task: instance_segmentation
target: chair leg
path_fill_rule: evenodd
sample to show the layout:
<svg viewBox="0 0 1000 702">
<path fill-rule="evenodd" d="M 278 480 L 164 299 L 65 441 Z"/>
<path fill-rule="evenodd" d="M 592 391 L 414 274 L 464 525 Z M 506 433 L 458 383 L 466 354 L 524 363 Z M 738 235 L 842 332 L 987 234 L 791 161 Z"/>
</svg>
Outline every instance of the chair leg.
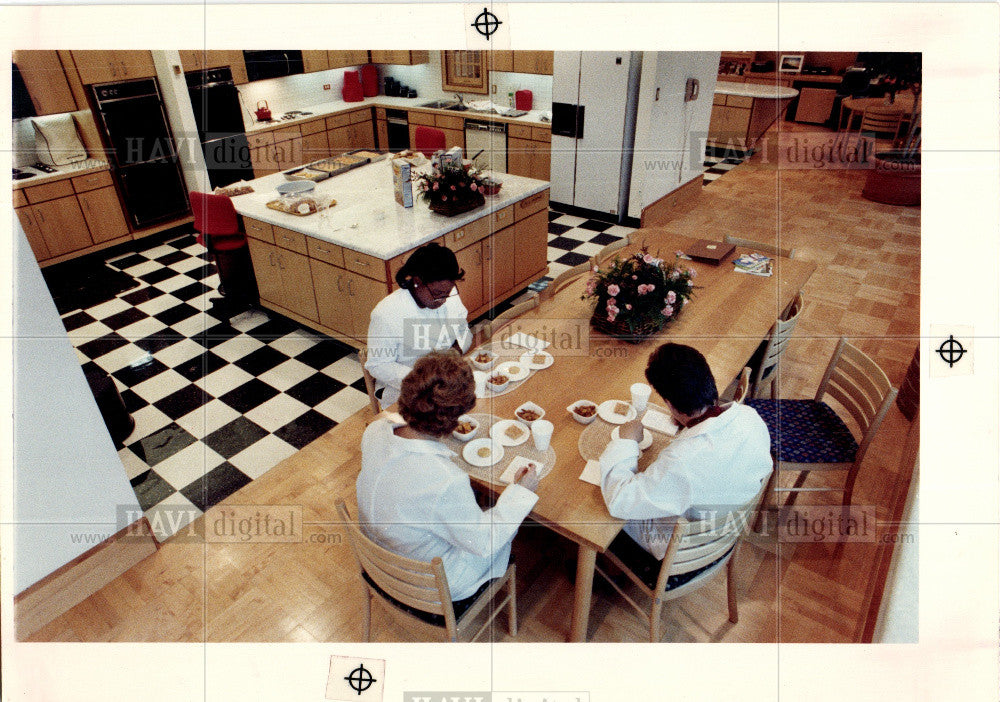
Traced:
<svg viewBox="0 0 1000 702">
<path fill-rule="evenodd" d="M 660 630 L 662 603 L 654 598 L 651 610 L 650 617 L 650 643 L 658 643 L 660 640 Z"/>
<path fill-rule="evenodd" d="M 756 519 L 752 529 L 754 533 L 760 533 L 763 521 L 773 499 L 773 493 L 778 474 L 777 466 L 775 466 L 770 475 L 760 505 L 759 505 Z"/>
<path fill-rule="evenodd" d="M 857 475 L 857 471 L 851 471 L 848 475 L 846 481 L 844 493 L 843 492 L 842 506 L 849 507 L 852 503 L 853 490 L 854 488 Z"/>
<path fill-rule="evenodd" d="M 510 577 L 508 581 L 508 591 L 509 595 L 508 610 L 508 631 L 511 637 L 516 637 L 517 633 L 517 610 L 516 587 L 516 572 L 512 566 Z"/>
<path fill-rule="evenodd" d="M 729 614 L 729 621 L 734 624 L 738 623 L 739 619 L 735 585 L 735 579 L 734 566 L 736 559 L 734 554 L 727 563 L 727 591 Z"/>
<path fill-rule="evenodd" d="M 364 615 L 364 631 L 365 643 L 370 642 L 371 624 L 371 613 L 373 592 L 370 589 L 366 588 L 366 605 Z"/>
</svg>

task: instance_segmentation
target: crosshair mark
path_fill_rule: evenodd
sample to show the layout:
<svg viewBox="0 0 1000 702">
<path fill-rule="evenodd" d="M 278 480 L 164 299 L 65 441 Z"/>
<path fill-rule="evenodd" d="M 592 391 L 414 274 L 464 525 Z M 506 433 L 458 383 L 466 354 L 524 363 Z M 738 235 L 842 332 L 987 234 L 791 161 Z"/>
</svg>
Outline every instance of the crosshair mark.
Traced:
<svg viewBox="0 0 1000 702">
<path fill-rule="evenodd" d="M 943 342 L 938 348 L 936 352 L 944 362 L 948 363 L 949 367 L 952 367 L 959 362 L 967 351 L 961 343 L 955 339 L 953 335 L 949 335 L 949 338 Z"/>
<path fill-rule="evenodd" d="M 943 324 L 931 324 L 928 342 L 928 368 L 930 377 L 945 377 L 973 375 L 975 371 L 974 356 L 975 335 L 973 327 L 969 325 Z"/>
<path fill-rule="evenodd" d="M 385 676 L 385 660 L 344 656 L 331 656 L 325 698 L 337 702 L 382 702 Z"/>
<path fill-rule="evenodd" d="M 475 4 L 469 3 L 464 5 L 463 15 L 465 22 L 466 48 L 472 50 L 497 50 L 510 48 L 511 21 L 506 3 L 489 3 Z"/>
<path fill-rule="evenodd" d="M 485 6 L 480 14 L 477 15 L 476 19 L 471 26 L 487 39 L 498 30 L 502 22 L 497 15 L 492 12 Z"/>
</svg>

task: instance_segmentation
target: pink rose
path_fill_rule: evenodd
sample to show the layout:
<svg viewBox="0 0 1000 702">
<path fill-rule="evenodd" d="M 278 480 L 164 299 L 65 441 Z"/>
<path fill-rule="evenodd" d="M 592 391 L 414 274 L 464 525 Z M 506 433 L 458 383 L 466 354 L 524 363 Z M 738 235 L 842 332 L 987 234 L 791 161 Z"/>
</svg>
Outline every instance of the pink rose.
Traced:
<svg viewBox="0 0 1000 702">
<path fill-rule="evenodd" d="M 470 190 L 475 191 L 477 190 L 477 185 L 474 183 L 473 182 L 470 186 Z"/>
<path fill-rule="evenodd" d="M 679 271 L 675 269 L 671 272 L 670 277 L 671 280 L 677 280 L 680 276 L 680 275 Z"/>
<path fill-rule="evenodd" d="M 683 305 L 681 305 L 686 307 L 690 300 L 689 299 L 684 299 L 683 301 Z"/>
<path fill-rule="evenodd" d="M 674 304 L 676 300 L 676 293 L 672 290 L 667 293 L 666 299 L 666 303 L 670 304 Z"/>
<path fill-rule="evenodd" d="M 442 202 L 447 201 L 448 197 L 443 195 L 442 194 L 441 199 Z"/>
<path fill-rule="evenodd" d="M 655 284 L 647 284 L 646 288 L 647 292 L 653 292 L 655 289 Z"/>
<path fill-rule="evenodd" d="M 669 317 L 673 315 L 674 311 L 674 307 L 668 304 L 661 311 L 665 317 Z"/>
<path fill-rule="evenodd" d="M 616 299 L 614 298 L 609 298 L 606 305 L 609 309 L 615 306 L 616 304 Z"/>
<path fill-rule="evenodd" d="M 697 275 L 697 271 L 693 269 L 688 269 L 687 271 L 689 274 L 690 278 L 694 279 Z"/>
<path fill-rule="evenodd" d="M 608 294 L 613 297 L 616 296 L 620 293 L 620 287 L 613 283 L 608 286 Z"/>
<path fill-rule="evenodd" d="M 599 267 L 596 265 L 594 265 L 592 269 L 592 272 L 597 273 L 599 272 Z"/>
<path fill-rule="evenodd" d="M 436 182 L 434 182 L 432 187 L 434 191 L 439 189 L 439 184 Z"/>
<path fill-rule="evenodd" d="M 585 291 L 588 296 L 594 294 L 596 281 L 590 279 L 586 285 Z"/>
<path fill-rule="evenodd" d="M 456 190 L 456 186 L 455 185 L 451 185 L 450 188 L 452 191 Z"/>
<path fill-rule="evenodd" d="M 627 303 L 626 304 L 625 306 L 627 310 L 631 310 L 632 309 L 632 305 Z"/>
<path fill-rule="evenodd" d="M 647 264 L 652 264 L 654 260 L 653 256 L 647 253 L 643 256 L 643 261 Z"/>
<path fill-rule="evenodd" d="M 607 318 L 608 322 L 614 322 L 616 317 L 616 314 L 615 314 L 610 311 L 609 312 Z"/>
<path fill-rule="evenodd" d="M 632 280 L 637 280 L 637 275 L 633 275 L 631 276 Z"/>
</svg>

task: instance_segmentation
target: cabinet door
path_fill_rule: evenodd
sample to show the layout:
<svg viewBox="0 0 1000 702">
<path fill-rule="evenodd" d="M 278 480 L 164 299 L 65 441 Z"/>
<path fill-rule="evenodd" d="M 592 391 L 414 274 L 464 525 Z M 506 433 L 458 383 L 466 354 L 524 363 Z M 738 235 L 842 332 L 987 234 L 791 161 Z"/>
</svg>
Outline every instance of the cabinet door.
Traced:
<svg viewBox="0 0 1000 702">
<path fill-rule="evenodd" d="M 199 70 L 205 67 L 203 60 L 204 51 L 200 50 L 179 50 L 182 67 L 185 72 L 190 71 Z"/>
<path fill-rule="evenodd" d="M 377 148 L 385 150 L 388 150 L 388 144 L 387 121 L 383 119 L 377 121 Z"/>
<path fill-rule="evenodd" d="M 330 156 L 330 150 L 326 130 L 320 132 L 306 135 L 302 137 L 302 163 L 307 163 L 326 158 Z"/>
<path fill-rule="evenodd" d="M 488 71 L 485 51 L 459 50 L 457 51 L 441 51 L 442 77 L 442 89 L 448 92 L 469 92 L 483 94 L 488 94 Z"/>
<path fill-rule="evenodd" d="M 278 168 L 274 144 L 266 144 L 261 146 L 250 149 L 251 163 L 254 170 L 255 177 L 259 178 L 277 172 Z"/>
<path fill-rule="evenodd" d="M 252 238 L 248 238 L 248 246 L 258 287 L 260 299 L 283 306 L 282 297 L 281 271 L 279 270 L 276 258 L 277 247 Z"/>
<path fill-rule="evenodd" d="M 323 71 L 329 69 L 330 66 L 326 50 L 302 50 L 304 69 L 304 73 Z"/>
<path fill-rule="evenodd" d="M 311 273 L 309 259 L 303 255 L 283 249 L 277 249 L 276 256 L 281 275 L 283 299 L 278 304 L 302 316 L 318 322 L 318 314 Z"/>
<path fill-rule="evenodd" d="M 547 266 L 547 248 L 548 238 L 547 231 L 548 215 L 547 210 L 542 210 L 517 222 L 513 227 L 515 231 L 514 249 L 515 253 L 514 264 L 514 276 L 517 282 L 524 281 L 544 271 Z"/>
<path fill-rule="evenodd" d="M 459 267 L 465 271 L 464 280 L 456 283 L 457 287 L 464 305 L 471 312 L 481 307 L 484 303 L 484 272 L 482 246 L 481 241 L 456 252 Z"/>
<path fill-rule="evenodd" d="M 367 332 L 371 313 L 374 308 L 387 294 L 387 288 L 384 282 L 376 281 L 355 273 L 347 272 L 347 284 L 351 302 L 350 307 L 352 318 L 352 329 L 351 334 L 355 339 L 366 341 Z"/>
<path fill-rule="evenodd" d="M 553 71 L 553 52 L 549 51 L 515 51 L 513 60 L 514 68 L 514 72 L 524 73 L 543 74 L 551 75 Z"/>
<path fill-rule="evenodd" d="M 550 176 L 551 152 L 551 146 L 549 142 L 530 141 L 531 147 L 529 177 L 542 180 L 549 180 Z"/>
<path fill-rule="evenodd" d="M 353 312 L 346 279 L 353 274 L 341 268 L 324 263 L 314 259 L 309 260 L 315 293 L 319 321 L 322 325 L 351 336 L 355 327 Z M 367 321 L 364 332 L 367 328 Z"/>
<path fill-rule="evenodd" d="M 515 284 L 520 281 L 515 280 L 516 259 L 515 254 L 515 227 L 511 226 L 498 231 L 493 236 L 483 240 L 484 254 L 484 284 L 491 284 L 492 289 L 487 288 L 485 297 L 493 306 L 514 290 Z"/>
<path fill-rule="evenodd" d="M 336 155 L 344 153 L 352 148 L 352 129 L 353 125 L 349 125 L 340 127 L 327 131 L 328 142 L 331 154 Z"/>
<path fill-rule="evenodd" d="M 35 220 L 30 207 L 22 207 L 15 210 L 23 228 L 30 246 L 37 260 L 42 261 L 50 257 L 51 255 L 45 242 L 40 229 Z"/>
<path fill-rule="evenodd" d="M 13 53 L 13 60 L 23 78 L 37 114 L 43 115 L 76 111 L 77 106 L 57 52 L 50 50 L 18 50 Z"/>
<path fill-rule="evenodd" d="M 465 135 L 464 130 L 456 129 L 441 129 L 445 134 L 447 148 L 451 148 L 455 146 L 459 146 L 465 149 Z"/>
<path fill-rule="evenodd" d="M 223 65 L 228 65 L 231 70 L 233 78 L 235 84 L 246 84 L 248 80 L 244 58 L 241 50 L 226 50 L 217 52 L 213 51 L 208 53 L 219 53 L 225 56 Z"/>
<path fill-rule="evenodd" d="M 110 186 L 77 194 L 94 244 L 125 236 L 129 234 L 128 227 L 114 188 Z"/>
<path fill-rule="evenodd" d="M 507 72 L 512 72 L 514 68 L 513 50 L 496 50 L 488 52 L 488 66 L 489 70 Z"/>
<path fill-rule="evenodd" d="M 111 52 L 114 56 L 113 59 L 122 68 L 125 78 L 129 79 L 154 77 L 156 74 L 156 70 L 152 60 L 152 56 L 150 51 L 135 50 L 118 50 Z"/>
<path fill-rule="evenodd" d="M 286 170 L 303 164 L 303 140 L 301 136 L 297 136 L 287 140 L 276 142 L 274 146 L 275 162 L 276 169 L 280 171 Z"/>
<path fill-rule="evenodd" d="M 36 221 L 50 253 L 56 256 L 85 248 L 93 244 L 85 219 L 75 196 L 62 198 L 34 205 L 32 209 Z"/>
<path fill-rule="evenodd" d="M 327 60 L 330 68 L 342 68 L 351 66 L 352 52 L 341 50 L 327 50 Z"/>
<path fill-rule="evenodd" d="M 351 148 L 356 149 L 360 148 L 375 149 L 375 140 L 371 120 L 350 125 L 350 140 Z"/>
<path fill-rule="evenodd" d="M 534 144 L 531 140 L 512 137 L 508 135 L 507 150 L 507 172 L 511 174 L 526 177 L 532 177 L 533 167 Z"/>
<path fill-rule="evenodd" d="M 116 52 L 108 50 L 73 50 L 71 53 L 82 83 L 87 85 L 125 79 L 122 68 L 118 66 L 115 56 Z"/>
</svg>

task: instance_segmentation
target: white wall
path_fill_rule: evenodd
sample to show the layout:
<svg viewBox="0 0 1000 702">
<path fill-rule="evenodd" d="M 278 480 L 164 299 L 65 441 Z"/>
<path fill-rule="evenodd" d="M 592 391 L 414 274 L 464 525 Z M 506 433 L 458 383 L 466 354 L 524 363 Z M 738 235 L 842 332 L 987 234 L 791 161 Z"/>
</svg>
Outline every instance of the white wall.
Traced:
<svg viewBox="0 0 1000 702">
<path fill-rule="evenodd" d="M 211 191 L 204 156 L 197 130 L 197 126 L 184 72 L 175 70 L 182 67 L 179 51 L 173 50 L 168 51 L 152 51 L 153 60 L 156 71 L 164 108 L 168 117 L 187 190 L 206 192 Z"/>
<path fill-rule="evenodd" d="M 107 537 L 127 525 L 116 522 L 119 509 L 139 513 L 139 505 L 88 385 L 79 362 L 18 220 L 14 217 L 14 372 L 13 376 L 14 444 L 15 588 L 18 593 L 101 541 L 80 542 L 81 535 Z"/>
<path fill-rule="evenodd" d="M 703 138 L 707 134 L 720 56 L 720 52 L 644 52 L 628 213 L 630 217 L 639 217 L 643 208 L 698 176 L 703 170 Z M 697 100 L 685 103 L 683 97 L 687 77 L 700 80 L 700 95 Z"/>
</svg>

